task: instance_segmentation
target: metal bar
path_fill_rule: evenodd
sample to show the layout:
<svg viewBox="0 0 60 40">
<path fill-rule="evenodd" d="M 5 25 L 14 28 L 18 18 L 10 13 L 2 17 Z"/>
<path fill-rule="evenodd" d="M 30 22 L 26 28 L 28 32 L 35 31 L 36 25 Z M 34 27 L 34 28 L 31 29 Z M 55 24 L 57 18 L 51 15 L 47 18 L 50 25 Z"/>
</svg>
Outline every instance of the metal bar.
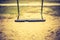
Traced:
<svg viewBox="0 0 60 40">
<path fill-rule="evenodd" d="M 42 0 L 41 5 L 41 17 L 43 21 L 43 1 L 45 0 Z"/>
<path fill-rule="evenodd" d="M 19 6 L 34 6 L 32 7 L 36 6 L 36 7 L 40 6 L 41 8 L 41 4 L 39 3 L 35 4 L 35 3 L 30 4 L 26 4 L 22 3 L 24 4 L 19 4 Z M 50 7 L 48 6 L 60 6 L 60 3 L 44 3 L 43 7 L 44 5 L 44 7 L 46 6 Z M 0 4 L 0 6 L 17 6 L 17 4 L 13 3 L 15 4 Z"/>
<path fill-rule="evenodd" d="M 18 15 L 17 20 L 18 20 L 20 15 L 19 8 L 19 0 L 17 0 L 17 7 Z"/>
</svg>

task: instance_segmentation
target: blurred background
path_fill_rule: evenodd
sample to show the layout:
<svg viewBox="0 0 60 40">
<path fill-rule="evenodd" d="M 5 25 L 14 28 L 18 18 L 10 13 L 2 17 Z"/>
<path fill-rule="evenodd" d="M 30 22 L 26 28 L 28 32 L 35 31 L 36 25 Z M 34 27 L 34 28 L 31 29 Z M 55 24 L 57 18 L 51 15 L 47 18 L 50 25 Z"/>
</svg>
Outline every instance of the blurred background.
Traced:
<svg viewBox="0 0 60 40">
<path fill-rule="evenodd" d="M 17 0 L 0 0 L 0 3 L 15 3 Z M 44 0 L 44 2 L 51 2 L 56 3 L 60 3 L 60 0 Z M 42 0 L 18 0 L 20 1 L 30 1 L 28 2 L 33 1 L 38 1 L 38 2 Z"/>
</svg>

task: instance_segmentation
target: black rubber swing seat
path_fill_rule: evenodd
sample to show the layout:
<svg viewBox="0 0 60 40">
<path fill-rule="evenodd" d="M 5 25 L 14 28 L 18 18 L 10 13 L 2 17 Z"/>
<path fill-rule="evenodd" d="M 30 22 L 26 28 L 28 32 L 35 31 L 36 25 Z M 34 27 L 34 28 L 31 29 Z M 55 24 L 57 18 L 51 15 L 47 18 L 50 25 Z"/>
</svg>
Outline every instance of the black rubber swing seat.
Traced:
<svg viewBox="0 0 60 40">
<path fill-rule="evenodd" d="M 15 22 L 45 22 L 45 20 L 15 20 Z"/>
</svg>

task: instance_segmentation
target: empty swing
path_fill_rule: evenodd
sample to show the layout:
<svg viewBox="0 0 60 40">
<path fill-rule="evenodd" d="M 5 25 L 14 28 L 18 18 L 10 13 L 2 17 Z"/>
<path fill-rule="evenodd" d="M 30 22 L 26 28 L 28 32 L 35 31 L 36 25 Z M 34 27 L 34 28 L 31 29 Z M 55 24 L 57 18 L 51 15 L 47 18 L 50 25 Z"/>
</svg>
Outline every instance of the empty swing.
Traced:
<svg viewBox="0 0 60 40">
<path fill-rule="evenodd" d="M 33 19 L 35 20 L 20 20 L 19 18 L 20 14 L 19 7 L 19 0 L 17 0 L 17 7 L 18 13 L 17 20 L 14 21 L 17 22 L 45 22 L 44 18 L 43 20 L 43 14 L 42 16 L 43 12 L 43 0 L 42 0 L 41 7 L 41 19 L 39 20 L 35 19 L 37 20 Z"/>
</svg>

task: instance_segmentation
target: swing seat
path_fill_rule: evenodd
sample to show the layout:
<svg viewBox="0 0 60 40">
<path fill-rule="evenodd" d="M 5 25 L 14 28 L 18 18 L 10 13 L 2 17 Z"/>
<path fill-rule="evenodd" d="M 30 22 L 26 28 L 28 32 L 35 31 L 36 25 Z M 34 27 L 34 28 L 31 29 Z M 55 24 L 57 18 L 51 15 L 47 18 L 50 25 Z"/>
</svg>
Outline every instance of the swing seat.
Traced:
<svg viewBox="0 0 60 40">
<path fill-rule="evenodd" d="M 15 20 L 15 22 L 45 22 L 45 20 L 43 19 L 41 20 Z"/>
<path fill-rule="evenodd" d="M 19 4 L 19 0 L 17 0 L 17 5 L 18 15 L 17 20 L 14 21 L 17 22 L 45 22 L 45 20 L 44 19 L 36 20 L 19 20 L 20 13 L 19 6 L 20 8 Z M 43 0 L 42 0 L 41 11 L 41 18 L 43 18 L 42 14 L 43 12 Z"/>
</svg>

